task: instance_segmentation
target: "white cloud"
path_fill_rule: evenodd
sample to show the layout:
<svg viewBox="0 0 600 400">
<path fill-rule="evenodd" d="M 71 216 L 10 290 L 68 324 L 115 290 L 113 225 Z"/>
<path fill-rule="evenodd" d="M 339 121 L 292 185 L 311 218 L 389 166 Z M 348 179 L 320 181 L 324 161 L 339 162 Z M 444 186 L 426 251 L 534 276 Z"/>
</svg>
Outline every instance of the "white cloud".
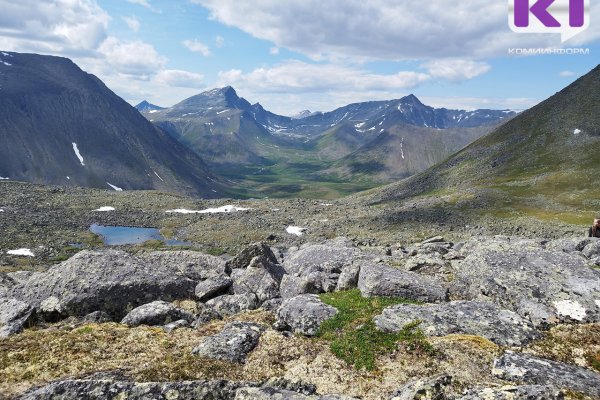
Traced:
<svg viewBox="0 0 600 400">
<path fill-rule="evenodd" d="M 161 70 L 154 78 L 155 83 L 161 84 L 173 87 L 194 88 L 204 88 L 204 76 L 201 74 L 178 70 Z"/>
<path fill-rule="evenodd" d="M 152 45 L 139 40 L 133 41 L 123 41 L 114 37 L 108 37 L 100 46 L 97 51 L 103 56 L 100 62 L 104 65 L 99 65 L 100 70 L 107 74 L 112 70 L 125 75 L 144 80 L 164 69 L 168 60 L 159 54 Z"/>
<path fill-rule="evenodd" d="M 106 37 L 106 31 L 111 17 L 92 0 L 56 0 L 52 1 L 22 0 L 18 1 L 8 0 L 0 0 L 0 47 L 6 50 L 39 52 L 72 55 L 87 53 L 96 48 Z"/>
<path fill-rule="evenodd" d="M 565 71 L 561 71 L 559 75 L 561 76 L 559 77 L 571 77 L 576 76 L 576 73 L 572 71 L 566 70 Z"/>
<path fill-rule="evenodd" d="M 280 51 L 281 50 L 277 47 L 271 47 L 269 51 L 271 55 L 278 55 Z"/>
<path fill-rule="evenodd" d="M 225 39 L 221 36 L 216 36 L 215 39 L 215 45 L 218 49 L 219 48 L 223 47 L 225 43 Z"/>
<path fill-rule="evenodd" d="M 315 59 L 343 57 L 392 60 L 409 59 L 429 59 L 432 54 L 441 58 L 470 58 L 479 59 L 490 56 L 506 55 L 508 47 L 535 47 L 560 46 L 560 35 L 526 35 L 513 33 L 507 26 L 507 4 L 501 1 L 475 0 L 460 3 L 455 0 L 418 1 L 358 0 L 291 0 L 283 2 L 279 0 L 257 0 L 250 2 L 242 2 L 235 0 L 191 0 L 210 10 L 212 18 L 230 26 L 236 27 L 258 38 L 270 41 L 278 47 L 285 47 L 302 53 Z M 600 35 L 600 24 L 593 25 L 577 39 L 587 43 Z M 592 17 L 598 14 L 600 5 L 593 4 Z"/>
<path fill-rule="evenodd" d="M 154 7 L 150 4 L 149 0 L 126 0 L 130 3 L 140 5 L 156 13 L 161 13 L 161 10 L 158 9 Z"/>
<path fill-rule="evenodd" d="M 137 32 L 138 32 L 141 26 L 141 24 L 139 20 L 135 17 L 122 17 L 123 20 L 132 31 Z"/>
<path fill-rule="evenodd" d="M 333 64 L 312 64 L 293 60 L 270 68 L 259 68 L 247 73 L 235 69 L 219 73 L 219 80 L 221 85 L 243 86 L 269 92 L 318 92 L 324 90 L 347 89 L 364 90 L 381 90 L 413 88 L 430 79 L 428 74 L 411 71 L 402 71 L 395 74 L 384 75 L 371 73 L 365 70 Z"/>
<path fill-rule="evenodd" d="M 194 39 L 195 40 L 184 40 L 182 43 L 185 47 L 189 49 L 190 51 L 199 53 L 206 57 L 210 56 L 211 52 L 207 45 L 198 40 Z"/>
<path fill-rule="evenodd" d="M 454 59 L 441 59 L 425 62 L 422 67 L 427 68 L 430 75 L 435 78 L 441 78 L 453 82 L 457 82 L 472 79 L 485 73 L 491 69 L 490 65 L 484 62 L 478 62 L 470 60 Z"/>
</svg>

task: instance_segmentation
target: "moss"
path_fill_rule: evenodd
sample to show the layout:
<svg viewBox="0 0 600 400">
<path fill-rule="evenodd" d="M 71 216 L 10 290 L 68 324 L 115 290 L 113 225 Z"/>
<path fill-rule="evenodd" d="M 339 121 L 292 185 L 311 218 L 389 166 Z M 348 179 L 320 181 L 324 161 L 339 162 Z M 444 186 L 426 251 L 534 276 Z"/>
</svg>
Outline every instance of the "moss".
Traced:
<svg viewBox="0 0 600 400">
<path fill-rule="evenodd" d="M 317 336 L 329 342 L 331 350 L 336 356 L 358 369 L 373 371 L 377 369 L 376 358 L 382 354 L 393 352 L 398 341 L 404 342 L 409 349 L 426 353 L 432 353 L 432 347 L 426 339 L 422 331 L 418 329 L 419 321 L 408 325 L 398 333 L 386 333 L 378 330 L 373 321 L 373 317 L 381 313 L 384 308 L 391 305 L 414 302 L 399 298 L 386 298 L 380 297 L 364 298 L 358 289 L 321 295 L 322 301 L 338 309 L 338 313 L 332 318 L 322 324 Z"/>
<path fill-rule="evenodd" d="M 207 254 L 215 256 L 219 256 L 227 253 L 227 250 L 223 248 L 219 247 L 209 247 L 202 250 Z"/>
</svg>

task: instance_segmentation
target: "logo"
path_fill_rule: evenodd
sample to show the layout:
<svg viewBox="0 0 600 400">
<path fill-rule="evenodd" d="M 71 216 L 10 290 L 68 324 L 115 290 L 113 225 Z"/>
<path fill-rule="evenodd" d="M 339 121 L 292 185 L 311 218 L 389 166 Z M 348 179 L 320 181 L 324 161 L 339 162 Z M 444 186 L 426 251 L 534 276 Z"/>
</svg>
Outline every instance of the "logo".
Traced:
<svg viewBox="0 0 600 400">
<path fill-rule="evenodd" d="M 519 33 L 560 33 L 562 43 L 587 29 L 590 23 L 589 0 L 509 0 L 509 25 L 512 31 Z"/>
</svg>

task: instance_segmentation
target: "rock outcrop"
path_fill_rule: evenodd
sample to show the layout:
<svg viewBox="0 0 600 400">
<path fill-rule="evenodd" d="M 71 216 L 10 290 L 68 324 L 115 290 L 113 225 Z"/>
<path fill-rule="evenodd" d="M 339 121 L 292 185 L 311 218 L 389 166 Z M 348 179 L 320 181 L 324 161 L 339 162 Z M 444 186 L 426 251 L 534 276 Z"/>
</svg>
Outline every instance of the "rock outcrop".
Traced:
<svg viewBox="0 0 600 400">
<path fill-rule="evenodd" d="M 190 323 L 195 320 L 195 316 L 188 312 L 177 307 L 170 303 L 162 301 L 156 301 L 137 307 L 128 313 L 120 323 L 130 326 L 148 325 L 150 326 L 165 325 L 180 320 L 184 320 Z"/>
<path fill-rule="evenodd" d="M 277 312 L 278 318 L 277 327 L 282 330 L 291 330 L 292 332 L 308 336 L 313 336 L 317 334 L 319 328 L 323 322 L 333 317 L 337 313 L 337 309 L 322 302 L 318 296 L 309 294 L 298 296 L 285 300 Z"/>
<path fill-rule="evenodd" d="M 199 345 L 193 349 L 193 354 L 209 358 L 239 363 L 243 363 L 250 352 L 255 348 L 259 341 L 263 329 L 259 324 L 240 322 L 236 322 L 227 323 L 220 333 L 208 337 Z"/>
</svg>

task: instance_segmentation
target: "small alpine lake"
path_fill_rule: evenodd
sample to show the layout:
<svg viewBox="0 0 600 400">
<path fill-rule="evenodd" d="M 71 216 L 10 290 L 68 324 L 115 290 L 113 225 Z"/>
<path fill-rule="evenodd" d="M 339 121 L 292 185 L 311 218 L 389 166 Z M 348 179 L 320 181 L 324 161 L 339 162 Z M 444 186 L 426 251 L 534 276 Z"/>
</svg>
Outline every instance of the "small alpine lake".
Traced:
<svg viewBox="0 0 600 400">
<path fill-rule="evenodd" d="M 91 232 L 102 237 L 104 244 L 109 246 L 120 245 L 140 244 L 150 240 L 156 240 L 164 242 L 167 246 L 186 246 L 191 244 L 191 243 L 174 239 L 165 239 L 160 233 L 159 229 L 155 228 L 128 227 L 126 226 L 107 226 L 94 224 L 89 227 Z"/>
</svg>

